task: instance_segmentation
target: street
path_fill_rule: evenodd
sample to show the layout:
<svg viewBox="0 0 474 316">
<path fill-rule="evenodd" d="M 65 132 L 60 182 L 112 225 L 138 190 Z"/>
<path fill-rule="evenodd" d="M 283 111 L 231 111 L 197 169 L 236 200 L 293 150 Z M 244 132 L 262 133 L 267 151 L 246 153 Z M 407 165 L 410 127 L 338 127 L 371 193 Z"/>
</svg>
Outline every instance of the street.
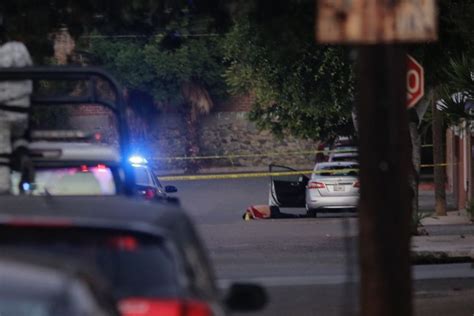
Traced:
<svg viewBox="0 0 474 316">
<path fill-rule="evenodd" d="M 269 305 L 265 311 L 254 315 L 351 315 L 356 313 L 358 300 L 357 289 L 357 215 L 352 213 L 343 214 L 329 213 L 314 218 L 243 221 L 242 215 L 246 207 L 252 204 L 263 204 L 267 203 L 268 178 L 195 181 L 172 183 L 177 186 L 183 207 L 192 215 L 207 246 L 222 288 L 234 280 L 258 282 L 266 286 L 270 297 Z M 474 312 L 474 270 L 468 263 L 447 265 L 418 266 L 414 267 L 416 315 L 444 315 L 448 313 L 453 316 L 470 315 Z M 431 232 L 435 234 L 447 229 L 449 233 L 455 233 L 453 227 L 436 227 Z M 430 194 L 420 199 L 421 208 L 428 209 Z M 304 213 L 304 210 L 283 209 L 284 212 Z M 473 227 L 462 227 L 464 233 L 473 233 Z"/>
</svg>

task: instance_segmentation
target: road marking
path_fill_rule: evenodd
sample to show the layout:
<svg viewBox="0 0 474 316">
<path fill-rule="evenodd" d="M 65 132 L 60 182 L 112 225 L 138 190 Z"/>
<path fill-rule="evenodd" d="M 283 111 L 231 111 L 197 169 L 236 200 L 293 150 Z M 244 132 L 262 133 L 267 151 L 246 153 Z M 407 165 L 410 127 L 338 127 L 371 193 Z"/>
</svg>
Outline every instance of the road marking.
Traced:
<svg viewBox="0 0 474 316">
<path fill-rule="evenodd" d="M 349 283 L 355 283 L 359 282 L 359 277 L 357 273 L 353 273 L 349 278 L 346 274 L 341 274 L 309 276 L 301 276 L 281 277 L 277 276 L 247 277 L 240 275 L 234 279 L 228 278 L 221 278 L 217 280 L 219 287 L 225 288 L 237 280 L 240 282 L 249 282 L 258 283 L 268 287 L 291 286 L 320 285 L 333 285 Z M 460 263 L 458 264 L 417 265 L 412 266 L 413 276 L 413 280 L 449 279 L 466 278 L 474 278 L 474 269 L 472 264 L 466 263 Z M 353 271 L 356 271 L 357 266 L 353 266 Z"/>
<path fill-rule="evenodd" d="M 324 275 L 318 276 L 306 276 L 284 277 L 256 277 L 248 278 L 242 277 L 238 279 L 239 282 L 244 282 L 257 283 L 266 286 L 270 287 L 293 286 L 320 285 L 334 285 L 350 283 L 356 283 L 357 280 L 349 281 L 346 275 L 334 275 L 328 276 Z M 236 281 L 231 279 L 218 279 L 217 281 L 219 288 L 226 288 L 231 284 Z M 356 278 L 354 275 L 354 279 Z"/>
</svg>

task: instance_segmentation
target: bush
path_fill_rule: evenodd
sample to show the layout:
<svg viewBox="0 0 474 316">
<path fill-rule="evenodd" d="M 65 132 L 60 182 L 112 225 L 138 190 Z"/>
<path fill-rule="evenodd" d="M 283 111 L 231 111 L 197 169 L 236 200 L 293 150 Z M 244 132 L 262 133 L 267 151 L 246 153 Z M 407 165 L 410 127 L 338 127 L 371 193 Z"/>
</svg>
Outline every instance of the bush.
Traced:
<svg viewBox="0 0 474 316">
<path fill-rule="evenodd" d="M 424 218 L 430 217 L 430 213 L 423 212 L 417 211 L 419 212 L 413 212 L 412 215 L 411 229 L 412 235 L 416 236 L 421 235 L 427 235 L 427 234 L 426 230 L 422 229 L 423 226 L 421 222 Z"/>
</svg>

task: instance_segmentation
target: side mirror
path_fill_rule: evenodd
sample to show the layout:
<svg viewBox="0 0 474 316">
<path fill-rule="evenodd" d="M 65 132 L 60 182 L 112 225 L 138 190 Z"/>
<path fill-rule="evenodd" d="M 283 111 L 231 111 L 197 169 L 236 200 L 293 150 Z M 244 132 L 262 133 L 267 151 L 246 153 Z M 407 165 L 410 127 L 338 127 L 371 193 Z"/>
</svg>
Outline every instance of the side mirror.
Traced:
<svg viewBox="0 0 474 316">
<path fill-rule="evenodd" d="M 246 283 L 233 283 L 230 287 L 225 298 L 225 304 L 230 311 L 243 312 L 247 312 L 256 311 L 260 310 L 264 308 L 268 301 L 267 294 L 265 290 L 262 286 L 256 284 Z"/>
<path fill-rule="evenodd" d="M 165 186 L 165 192 L 168 193 L 174 193 L 178 191 L 178 189 L 174 186 L 168 185 L 170 186 Z"/>
</svg>

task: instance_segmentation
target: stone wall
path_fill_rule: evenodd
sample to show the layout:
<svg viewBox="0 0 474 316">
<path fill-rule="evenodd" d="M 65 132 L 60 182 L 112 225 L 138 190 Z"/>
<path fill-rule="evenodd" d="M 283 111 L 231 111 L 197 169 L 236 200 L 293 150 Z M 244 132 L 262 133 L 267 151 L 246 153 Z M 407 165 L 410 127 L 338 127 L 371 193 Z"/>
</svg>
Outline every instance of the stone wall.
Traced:
<svg viewBox="0 0 474 316">
<path fill-rule="evenodd" d="M 289 136 L 282 139 L 275 138 L 269 131 L 259 131 L 254 124 L 247 119 L 247 111 L 235 111 L 235 106 L 229 105 L 226 112 L 221 109 L 201 118 L 199 130 L 200 142 L 200 156 L 212 156 L 212 159 L 200 159 L 200 167 L 205 168 L 236 167 L 251 170 L 264 170 L 271 163 L 297 168 L 312 168 L 315 156 L 314 152 L 317 146 L 315 142 L 300 140 Z M 132 147 L 148 156 L 155 167 L 164 173 L 177 171 L 186 167 L 186 134 L 186 126 L 183 118 L 180 114 L 171 112 L 158 114 L 152 126 L 146 126 L 135 120 L 131 126 L 132 134 L 141 134 L 132 138 Z M 98 107 L 87 107 L 71 112 L 71 127 L 93 132 L 101 133 L 103 141 L 116 144 L 115 124 L 110 114 Z"/>
<path fill-rule="evenodd" d="M 223 158 L 204 159 L 200 160 L 202 168 L 229 167 L 240 167 L 264 169 L 271 163 L 300 168 L 312 168 L 315 154 L 307 152 L 316 150 L 316 142 L 299 140 L 292 137 L 287 137 L 283 139 L 277 139 L 267 131 L 259 131 L 253 123 L 248 121 L 246 112 L 215 112 L 202 118 L 200 125 L 200 156 L 218 156 Z M 158 119 L 152 131 L 152 144 L 154 160 L 158 169 L 178 169 L 185 166 L 185 160 L 177 159 L 159 159 L 165 157 L 185 157 L 185 126 L 183 120 L 176 114 L 167 113 Z"/>
</svg>

